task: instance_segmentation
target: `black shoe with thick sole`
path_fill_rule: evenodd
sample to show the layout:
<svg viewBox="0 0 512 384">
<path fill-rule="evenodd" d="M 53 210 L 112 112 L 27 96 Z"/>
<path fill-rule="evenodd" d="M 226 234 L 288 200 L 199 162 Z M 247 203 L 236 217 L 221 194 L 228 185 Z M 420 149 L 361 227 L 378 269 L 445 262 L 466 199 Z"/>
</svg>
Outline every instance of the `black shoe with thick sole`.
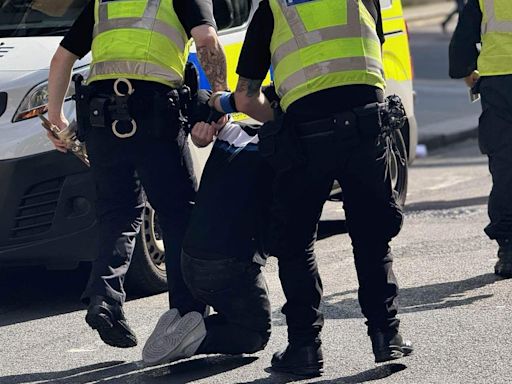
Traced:
<svg viewBox="0 0 512 384">
<path fill-rule="evenodd" d="M 137 339 L 133 331 L 130 329 L 120 305 L 116 303 L 108 303 L 103 296 L 97 296 L 90 299 L 90 302 L 85 319 L 88 325 L 99 333 L 101 339 L 108 345 L 120 348 L 128 348 L 137 346 Z"/>
<path fill-rule="evenodd" d="M 407 340 L 404 340 L 399 332 L 395 330 L 388 331 L 376 331 L 370 334 L 373 352 L 375 357 L 375 362 L 378 363 L 394 360 L 407 356 L 413 353 L 413 347 L 411 341 Z"/>
<path fill-rule="evenodd" d="M 290 344 L 282 351 L 276 352 L 273 356 L 271 363 L 273 371 L 288 373 L 300 376 L 309 377 L 315 377 L 320 376 L 323 372 L 323 356 L 320 342 L 316 342 L 311 344 L 297 346 Z"/>
<path fill-rule="evenodd" d="M 500 245 L 498 252 L 498 260 L 495 266 L 495 274 L 504 278 L 512 278 L 512 244 L 507 243 L 504 245 Z"/>
</svg>

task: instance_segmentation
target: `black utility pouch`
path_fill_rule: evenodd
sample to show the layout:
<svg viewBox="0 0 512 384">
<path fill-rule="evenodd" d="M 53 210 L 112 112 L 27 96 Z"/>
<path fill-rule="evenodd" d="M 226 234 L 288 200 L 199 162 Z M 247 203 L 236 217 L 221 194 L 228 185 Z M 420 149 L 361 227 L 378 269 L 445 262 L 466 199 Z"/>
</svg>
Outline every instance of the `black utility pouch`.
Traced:
<svg viewBox="0 0 512 384">
<path fill-rule="evenodd" d="M 90 115 L 90 101 L 95 91 L 94 86 L 90 85 L 84 85 L 83 83 L 84 79 L 82 75 L 78 74 L 74 74 L 72 78 L 75 88 L 75 94 L 71 97 L 75 102 L 76 111 L 77 131 L 77 139 L 83 142 L 87 129 L 91 126 Z"/>
<path fill-rule="evenodd" d="M 90 101 L 89 114 L 89 122 L 91 127 L 102 128 L 106 127 L 111 125 L 111 122 L 107 112 L 107 106 L 110 98 L 104 97 L 92 97 Z"/>
<path fill-rule="evenodd" d="M 281 115 L 276 120 L 265 123 L 258 131 L 259 139 L 259 151 L 261 155 L 270 165 L 276 173 L 280 173 L 285 172 L 293 168 L 303 165 L 305 161 L 298 138 L 297 138 L 294 127 L 289 121 L 285 120 L 284 115 Z"/>
<path fill-rule="evenodd" d="M 341 113 L 334 115 L 334 129 L 336 141 L 337 146 L 344 148 L 352 148 L 360 144 L 360 135 L 358 123 L 358 119 L 356 114 L 350 111 L 346 111 Z"/>
<path fill-rule="evenodd" d="M 385 106 L 385 104 L 376 102 L 374 103 L 368 104 L 362 107 L 356 108 L 353 111 L 357 118 L 357 124 L 359 128 L 359 133 L 362 139 L 375 139 L 381 134 L 382 130 L 382 126 L 381 111 Z"/>
</svg>

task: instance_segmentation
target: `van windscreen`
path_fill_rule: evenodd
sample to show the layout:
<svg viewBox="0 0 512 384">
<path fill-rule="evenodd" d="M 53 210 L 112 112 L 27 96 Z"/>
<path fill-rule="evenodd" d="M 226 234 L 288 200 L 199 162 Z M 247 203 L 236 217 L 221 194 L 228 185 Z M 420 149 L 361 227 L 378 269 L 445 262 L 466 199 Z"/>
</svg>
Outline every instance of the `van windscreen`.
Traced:
<svg viewBox="0 0 512 384">
<path fill-rule="evenodd" d="M 17 0 L 0 0 L 0 37 L 39 36 L 64 35 L 87 4 L 88 0 Z"/>
</svg>

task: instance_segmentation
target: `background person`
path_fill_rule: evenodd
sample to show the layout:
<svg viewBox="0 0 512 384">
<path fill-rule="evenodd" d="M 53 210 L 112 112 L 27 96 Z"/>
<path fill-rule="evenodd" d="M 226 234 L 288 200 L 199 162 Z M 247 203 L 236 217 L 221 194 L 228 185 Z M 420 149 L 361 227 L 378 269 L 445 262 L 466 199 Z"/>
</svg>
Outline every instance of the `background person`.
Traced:
<svg viewBox="0 0 512 384">
<path fill-rule="evenodd" d="M 142 189 L 158 215 L 166 250 L 166 266 L 171 306 L 177 308 L 181 315 L 194 311 L 202 312 L 205 305 L 193 298 L 184 283 L 180 272 L 182 240 L 185 232 L 195 192 L 195 180 L 186 139 L 180 129 L 176 113 L 168 107 L 168 93 L 182 85 L 191 36 L 196 43 L 198 57 L 214 90 L 226 89 L 226 64 L 223 50 L 217 38 L 211 0 L 176 0 L 172 3 L 147 0 L 130 1 L 131 7 L 126 9 L 126 1 L 90 1 L 62 42 L 52 60 L 49 78 L 49 120 L 61 129 L 67 127 L 68 123 L 61 110 L 75 61 L 92 50 L 92 61 L 89 78 L 92 95 L 89 116 L 95 117 L 95 123 L 86 129 L 85 138 L 97 195 L 96 207 L 99 233 L 99 249 L 82 299 L 88 306 L 86 322 L 97 331 L 104 342 L 115 347 L 131 347 L 137 344 L 136 336 L 127 324 L 122 308 L 126 296 L 123 286 L 125 276 L 129 267 L 145 204 Z M 114 82 L 120 78 L 128 79 L 134 90 L 128 99 L 114 99 Z M 133 127 L 131 121 L 136 123 L 135 135 L 122 139 L 113 133 L 114 116 L 128 114 L 119 124 L 120 133 L 127 134 Z M 65 151 L 63 143 L 48 135 L 58 149 Z M 123 94 L 129 92 L 124 83 L 121 88 Z M 127 103 L 118 108 L 118 101 Z"/>
<path fill-rule="evenodd" d="M 488 155 L 489 167 L 493 183 L 488 204 L 488 212 L 491 221 L 484 229 L 489 238 L 496 241 L 499 245 L 498 260 L 495 266 L 495 273 L 506 278 L 512 277 L 512 196 L 511 192 L 512 188 L 512 95 L 510 91 L 512 87 L 512 3 L 508 0 L 469 0 L 460 18 L 452 38 L 449 49 L 450 77 L 455 78 L 463 78 L 469 88 L 477 86 L 480 93 L 483 110 L 479 120 L 479 145 L 482 153 Z M 476 46 L 481 43 L 481 53 Z"/>
</svg>

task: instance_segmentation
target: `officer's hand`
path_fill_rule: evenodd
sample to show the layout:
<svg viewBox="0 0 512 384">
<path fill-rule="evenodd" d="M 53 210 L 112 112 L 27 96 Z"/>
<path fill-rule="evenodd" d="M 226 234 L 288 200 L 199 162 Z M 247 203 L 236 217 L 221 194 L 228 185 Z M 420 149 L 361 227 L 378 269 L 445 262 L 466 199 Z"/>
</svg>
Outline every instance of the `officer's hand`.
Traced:
<svg viewBox="0 0 512 384">
<path fill-rule="evenodd" d="M 58 151 L 65 153 L 67 152 L 67 148 L 64 142 L 53 135 L 51 132 L 47 131 L 47 136 L 53 144 Z M 67 128 L 69 124 L 66 118 L 62 116 L 55 117 L 49 116 L 49 121 L 60 129 L 62 130 Z"/>
<path fill-rule="evenodd" d="M 197 122 L 194 126 L 191 132 L 191 137 L 192 141 L 196 146 L 201 148 L 206 146 L 213 142 L 215 136 L 217 132 L 217 127 L 213 125 L 203 122 Z"/>
<path fill-rule="evenodd" d="M 67 152 L 67 148 L 64 142 L 55 137 L 51 132 L 47 131 L 47 136 L 53 144 L 55 148 L 56 149 L 61 152 L 65 153 Z"/>
<path fill-rule="evenodd" d="M 466 84 L 469 88 L 473 88 L 473 87 L 476 83 L 480 77 L 479 72 L 477 71 L 473 71 L 470 75 L 464 78 L 464 80 Z"/>
</svg>

